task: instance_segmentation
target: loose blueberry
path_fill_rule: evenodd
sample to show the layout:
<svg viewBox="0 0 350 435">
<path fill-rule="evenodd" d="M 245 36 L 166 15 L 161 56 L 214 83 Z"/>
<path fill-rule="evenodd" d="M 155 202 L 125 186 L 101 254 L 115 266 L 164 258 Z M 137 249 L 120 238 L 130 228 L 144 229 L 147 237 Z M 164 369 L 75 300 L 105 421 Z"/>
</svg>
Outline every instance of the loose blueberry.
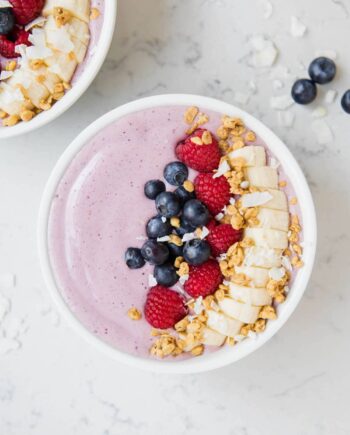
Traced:
<svg viewBox="0 0 350 435">
<path fill-rule="evenodd" d="M 145 261 L 141 253 L 141 249 L 129 247 L 126 251 L 125 254 L 125 261 L 127 265 L 130 269 L 137 269 L 142 267 L 145 265 Z"/>
<path fill-rule="evenodd" d="M 346 113 L 350 114 L 350 90 L 349 90 L 345 92 L 341 100 L 341 105 L 343 109 Z"/>
<path fill-rule="evenodd" d="M 171 226 L 169 221 L 167 219 L 164 223 L 161 216 L 156 216 L 154 217 L 153 217 L 147 222 L 146 229 L 147 236 L 151 239 L 156 239 L 156 238 L 165 236 L 171 233 L 172 229 L 172 226 Z"/>
<path fill-rule="evenodd" d="M 203 263 L 209 259 L 211 250 L 209 244 L 204 240 L 197 239 L 193 239 L 193 240 L 186 242 L 183 251 L 183 257 L 189 264 L 194 265 L 199 265 Z"/>
<path fill-rule="evenodd" d="M 163 181 L 159 180 L 151 180 L 145 183 L 144 190 L 145 196 L 150 199 L 154 200 L 160 193 L 165 191 L 165 185 Z"/>
<path fill-rule="evenodd" d="M 196 227 L 206 225 L 210 219 L 209 211 L 205 205 L 200 201 L 196 199 L 191 199 L 184 204 L 183 211 L 183 216 L 186 221 L 191 225 Z"/>
<path fill-rule="evenodd" d="M 179 246 L 173 243 L 169 243 L 167 244 L 169 251 L 169 256 L 170 258 L 175 260 L 178 257 L 183 256 L 183 246 Z"/>
<path fill-rule="evenodd" d="M 304 105 L 308 104 L 315 100 L 317 94 L 317 90 L 316 86 L 314 82 L 308 79 L 300 79 L 295 82 L 292 88 L 291 94 L 294 101 L 299 104 Z"/>
<path fill-rule="evenodd" d="M 188 176 L 188 169 L 186 165 L 181 162 L 175 161 L 177 162 L 168 163 L 164 169 L 164 174 L 163 174 L 166 181 L 170 184 L 176 186 L 180 186 L 187 180 Z"/>
<path fill-rule="evenodd" d="M 156 207 L 159 214 L 164 217 L 169 218 L 178 215 L 181 209 L 181 205 L 179 200 L 173 192 L 161 192 L 156 198 Z"/>
<path fill-rule="evenodd" d="M 310 78 L 315 82 L 322 85 L 331 82 L 334 78 L 336 74 L 336 65 L 334 61 L 328 58 L 324 57 L 319 57 L 312 61 L 310 65 L 308 70 Z"/>
<path fill-rule="evenodd" d="M 148 240 L 143 244 L 141 251 L 143 258 L 151 264 L 154 265 L 160 265 L 165 263 L 168 259 L 169 255 L 169 251 L 166 245 L 152 240 Z"/>
<path fill-rule="evenodd" d="M 175 230 L 178 235 L 182 237 L 185 234 L 194 232 L 197 227 L 193 225 L 192 225 L 182 216 L 180 220 L 180 227 L 176 228 Z"/>
<path fill-rule="evenodd" d="M 0 8 L 0 35 L 6 35 L 10 33 L 13 29 L 15 25 L 15 19 L 13 11 L 13 8 L 9 7 L 3 7 L 5 8 Z"/>
<path fill-rule="evenodd" d="M 195 193 L 193 192 L 188 192 L 183 186 L 179 186 L 174 192 L 177 197 L 180 201 L 181 204 L 183 204 L 191 199 L 195 199 Z"/>
<path fill-rule="evenodd" d="M 170 263 L 166 263 L 166 264 L 160 266 L 156 266 L 154 269 L 154 276 L 158 284 L 163 286 L 170 287 L 174 285 L 178 281 L 179 277 L 174 266 Z"/>
</svg>

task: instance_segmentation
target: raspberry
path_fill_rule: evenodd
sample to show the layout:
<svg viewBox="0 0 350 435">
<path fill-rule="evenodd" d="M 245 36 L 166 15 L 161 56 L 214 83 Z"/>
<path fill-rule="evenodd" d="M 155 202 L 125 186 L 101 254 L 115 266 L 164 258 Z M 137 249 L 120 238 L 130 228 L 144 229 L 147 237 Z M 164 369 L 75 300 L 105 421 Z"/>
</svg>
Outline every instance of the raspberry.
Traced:
<svg viewBox="0 0 350 435">
<path fill-rule="evenodd" d="M 221 224 L 217 226 L 209 228 L 210 232 L 206 239 L 209 244 L 211 248 L 212 254 L 215 258 L 221 254 L 226 253 L 230 246 L 237 242 L 241 240 L 242 236 L 242 230 L 236 230 L 229 224 Z"/>
<path fill-rule="evenodd" d="M 32 21 L 40 15 L 42 10 L 44 6 L 45 0 L 9 0 L 13 7 L 13 10 L 17 23 L 21 25 L 25 25 Z"/>
<path fill-rule="evenodd" d="M 177 158 L 191 168 L 201 172 L 210 172 L 218 168 L 221 156 L 217 141 L 211 133 L 211 143 L 199 145 L 191 141 L 191 138 L 198 138 L 202 140 L 204 132 L 208 137 L 209 131 L 202 129 L 197 129 L 194 133 L 190 135 L 182 141 L 177 144 L 175 151 Z"/>
<path fill-rule="evenodd" d="M 205 297 L 215 292 L 221 283 L 223 278 L 220 269 L 218 262 L 211 259 L 201 265 L 197 266 L 190 266 L 189 279 L 184 283 L 184 288 L 187 293 L 194 298 L 198 298 L 200 296 Z"/>
<path fill-rule="evenodd" d="M 30 34 L 27 31 L 17 28 L 9 35 L 0 35 L 0 55 L 1 55 L 7 58 L 12 58 L 19 57 L 19 53 L 16 53 L 15 49 L 17 45 L 26 44 L 24 45 L 30 46 L 31 44 L 28 39 Z"/>
<path fill-rule="evenodd" d="M 199 174 L 194 181 L 196 197 L 206 205 L 209 210 L 214 216 L 221 212 L 224 206 L 228 204 L 230 199 L 230 187 L 225 177 L 221 176 L 217 178 L 213 178 L 212 174 Z"/>
<path fill-rule="evenodd" d="M 178 293 L 160 285 L 158 285 L 151 288 L 148 293 L 144 309 L 145 317 L 149 324 L 155 328 L 164 329 L 170 328 L 186 316 L 188 311 L 183 297 Z"/>
</svg>

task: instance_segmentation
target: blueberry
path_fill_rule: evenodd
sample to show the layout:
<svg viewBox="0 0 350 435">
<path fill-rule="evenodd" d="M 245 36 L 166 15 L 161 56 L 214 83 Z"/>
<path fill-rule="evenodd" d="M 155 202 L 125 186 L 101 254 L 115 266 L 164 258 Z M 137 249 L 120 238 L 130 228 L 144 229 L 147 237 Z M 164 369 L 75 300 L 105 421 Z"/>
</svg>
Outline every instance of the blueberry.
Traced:
<svg viewBox="0 0 350 435">
<path fill-rule="evenodd" d="M 291 94 L 294 101 L 299 104 L 305 105 L 310 103 L 315 100 L 317 94 L 317 90 L 316 86 L 314 82 L 308 79 L 299 79 L 293 85 Z"/>
<path fill-rule="evenodd" d="M 141 248 L 141 252 L 144 259 L 153 265 L 159 265 L 163 264 L 167 261 L 169 256 L 169 252 L 168 247 L 164 244 L 157 242 L 153 240 L 147 240 Z"/>
<path fill-rule="evenodd" d="M 197 239 L 193 239 L 193 240 L 186 242 L 183 251 L 183 257 L 189 264 L 194 265 L 199 265 L 203 263 L 209 259 L 211 250 L 209 244 L 204 240 Z"/>
<path fill-rule="evenodd" d="M 167 244 L 169 251 L 169 256 L 171 259 L 175 259 L 180 256 L 183 256 L 183 246 L 179 246 L 173 243 L 169 243 Z"/>
<path fill-rule="evenodd" d="M 192 225 L 182 216 L 180 220 L 180 227 L 176 228 L 175 230 L 178 235 L 182 237 L 184 234 L 194 232 L 197 227 L 193 225 Z"/>
<path fill-rule="evenodd" d="M 158 284 L 163 286 L 170 287 L 174 285 L 178 281 L 179 277 L 174 266 L 170 263 L 166 263 L 166 264 L 158 266 L 155 266 L 154 271 L 154 276 Z"/>
<path fill-rule="evenodd" d="M 0 8 L 0 35 L 6 35 L 10 33 L 13 29 L 15 24 L 15 19 L 13 11 L 13 8 L 9 7 L 3 7 L 5 8 Z"/>
<path fill-rule="evenodd" d="M 193 192 L 188 192 L 183 186 L 179 186 L 174 192 L 177 197 L 180 201 L 181 204 L 183 204 L 191 199 L 195 199 L 195 193 Z"/>
<path fill-rule="evenodd" d="M 350 90 L 346 91 L 341 100 L 341 104 L 343 109 L 346 113 L 350 114 Z"/>
<path fill-rule="evenodd" d="M 191 225 L 196 227 L 206 225 L 210 219 L 209 211 L 205 205 L 200 201 L 196 199 L 191 199 L 184 204 L 183 211 L 183 216 L 185 220 Z"/>
<path fill-rule="evenodd" d="M 187 180 L 188 176 L 188 169 L 186 165 L 181 162 L 175 161 L 177 162 L 172 162 L 166 165 L 164 169 L 164 174 L 163 174 L 166 181 L 170 184 L 176 186 L 180 186 Z"/>
<path fill-rule="evenodd" d="M 334 61 L 328 58 L 324 57 L 319 57 L 312 61 L 310 65 L 308 70 L 310 78 L 315 82 L 322 85 L 331 82 L 334 78 L 336 74 L 336 66 Z"/>
<path fill-rule="evenodd" d="M 173 192 L 161 192 L 156 198 L 156 207 L 159 214 L 164 217 L 169 218 L 178 215 L 181 209 L 181 205 L 179 200 Z"/>
<path fill-rule="evenodd" d="M 167 219 L 164 223 L 161 216 L 156 216 L 154 217 L 153 217 L 147 222 L 146 229 L 147 236 L 151 239 L 165 236 L 171 233 L 172 229 L 172 226 L 171 226 L 169 221 Z"/>
<path fill-rule="evenodd" d="M 165 185 L 163 181 L 159 180 L 151 180 L 147 182 L 146 183 L 144 187 L 144 192 L 146 197 L 154 200 L 157 196 L 160 193 L 165 191 Z"/>
<path fill-rule="evenodd" d="M 130 269 L 137 269 L 142 267 L 145 265 L 145 261 L 141 253 L 141 249 L 129 247 L 126 251 L 125 254 L 125 261 L 127 265 Z"/>
</svg>

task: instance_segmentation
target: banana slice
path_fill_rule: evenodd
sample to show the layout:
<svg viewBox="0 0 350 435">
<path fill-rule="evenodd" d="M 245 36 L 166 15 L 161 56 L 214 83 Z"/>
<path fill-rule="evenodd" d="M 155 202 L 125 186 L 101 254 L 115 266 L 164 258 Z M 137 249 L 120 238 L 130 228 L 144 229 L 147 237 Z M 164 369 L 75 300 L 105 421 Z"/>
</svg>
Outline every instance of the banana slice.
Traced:
<svg viewBox="0 0 350 435">
<path fill-rule="evenodd" d="M 243 265 L 248 266 L 252 266 L 264 268 L 280 267 L 282 263 L 282 250 L 266 248 L 257 246 L 253 246 L 244 249 L 244 258 Z"/>
<path fill-rule="evenodd" d="M 262 288 L 252 288 L 238 285 L 234 283 L 230 283 L 229 288 L 229 294 L 234 300 L 255 306 L 259 306 L 270 305 L 272 301 L 271 297 L 268 293 L 266 289 Z"/>
<path fill-rule="evenodd" d="M 70 54 L 68 54 L 57 51 L 54 50 L 54 55 L 45 59 L 45 63 L 49 66 L 49 71 L 58 75 L 62 81 L 66 82 L 70 82 L 77 66 L 77 61 L 75 57 Z"/>
<path fill-rule="evenodd" d="M 58 75 L 50 72 L 46 67 L 42 67 L 31 71 L 36 76 L 37 80 L 38 81 L 48 89 L 52 95 L 55 91 L 55 85 L 61 82 L 61 81 Z"/>
<path fill-rule="evenodd" d="M 53 15 L 55 8 L 60 7 L 65 9 L 69 11 L 72 15 L 81 20 L 89 24 L 90 18 L 90 0 L 46 0 L 44 8 L 42 12 L 43 16 Z"/>
<path fill-rule="evenodd" d="M 235 272 L 239 274 L 243 274 L 249 278 L 251 279 L 250 284 L 252 286 L 254 286 L 258 288 L 265 288 L 270 278 L 268 269 L 261 268 L 257 267 L 247 266 L 236 266 L 235 268 Z"/>
<path fill-rule="evenodd" d="M 273 249 L 278 249 L 285 250 L 288 246 L 288 237 L 286 232 L 278 230 L 265 228 L 246 228 L 244 232 L 246 237 L 252 239 L 254 242 L 255 246 Z"/>
<path fill-rule="evenodd" d="M 208 315 L 207 325 L 212 329 L 217 332 L 221 334 L 229 337 L 233 337 L 238 334 L 239 334 L 240 330 L 243 325 L 243 323 L 235 319 L 228 317 L 222 313 L 217 312 L 213 310 L 209 310 L 205 313 Z"/>
<path fill-rule="evenodd" d="M 271 189 L 267 189 L 267 190 L 272 196 L 272 197 L 269 201 L 262 205 L 262 207 L 266 208 L 279 210 L 288 211 L 288 205 L 287 198 L 284 192 L 280 190 Z"/>
<path fill-rule="evenodd" d="M 201 343 L 206 345 L 215 346 L 219 346 L 223 345 L 226 339 L 226 336 L 219 333 L 209 328 L 205 327 L 202 331 Z"/>
<path fill-rule="evenodd" d="M 58 28 L 55 20 L 52 15 L 47 18 L 44 29 L 46 34 L 47 35 L 54 32 L 58 29 L 64 29 L 68 33 L 70 37 L 73 37 L 77 39 L 87 46 L 89 43 L 90 37 L 88 24 L 76 18 L 72 17 L 69 22 L 62 26 Z"/>
<path fill-rule="evenodd" d="M 261 188 L 265 188 L 278 189 L 278 174 L 276 168 L 271 167 L 267 166 L 260 167 L 249 167 L 245 169 L 246 178 L 249 182 L 251 186 L 259 187 Z"/>
<path fill-rule="evenodd" d="M 227 297 L 217 303 L 223 313 L 232 318 L 244 323 L 254 323 L 258 318 L 261 308 L 244 303 L 236 301 Z"/>
<path fill-rule="evenodd" d="M 19 115 L 21 113 L 25 99 L 23 94 L 20 89 L 12 87 L 6 83 L 1 83 L 0 90 L 0 106 L 3 111 L 10 115 Z"/>
<path fill-rule="evenodd" d="M 257 217 L 259 221 L 259 227 L 274 229 L 283 231 L 288 232 L 289 226 L 289 213 L 286 211 L 269 209 L 267 208 L 260 208 Z"/>
<path fill-rule="evenodd" d="M 35 107 L 40 108 L 43 101 L 47 100 L 50 94 L 47 88 L 37 80 L 37 78 L 31 71 L 23 69 L 16 69 L 12 77 L 8 80 L 8 84 L 15 88 L 19 86 L 25 98 L 29 99 Z"/>
<path fill-rule="evenodd" d="M 261 167 L 266 165 L 266 153 L 264 147 L 260 146 L 245 146 L 245 147 L 232 151 L 229 155 L 229 159 L 243 158 L 245 162 L 245 167 Z"/>
</svg>

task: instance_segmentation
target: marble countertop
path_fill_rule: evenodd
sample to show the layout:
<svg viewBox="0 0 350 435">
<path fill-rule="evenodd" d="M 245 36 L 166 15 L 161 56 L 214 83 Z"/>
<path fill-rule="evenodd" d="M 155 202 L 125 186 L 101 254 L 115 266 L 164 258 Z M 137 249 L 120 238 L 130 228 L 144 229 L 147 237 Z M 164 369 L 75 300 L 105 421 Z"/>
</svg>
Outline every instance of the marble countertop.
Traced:
<svg viewBox="0 0 350 435">
<path fill-rule="evenodd" d="M 345 272 L 350 266 L 348 225 L 350 221 L 350 118 L 340 109 L 339 96 L 334 103 L 325 102 L 333 95 L 327 90 L 335 90 L 340 94 L 350 87 L 350 60 L 347 36 L 350 22 L 350 7 L 346 0 L 296 0 L 292 2 L 272 0 L 120 0 L 117 30 L 107 61 L 91 87 L 75 106 L 53 123 L 24 137 L 0 141 L 0 290 L 11 304 L 7 319 L 18 328 L 12 327 L 15 345 L 7 349 L 0 343 L 0 435 L 97 435 L 210 434 L 214 432 L 223 435 L 344 435 L 349 433 L 350 419 L 347 404 L 350 381 L 349 318 L 350 290 Z M 211 373 L 193 376 L 163 376 L 140 372 L 116 363 L 90 347 L 69 329 L 52 306 L 44 285 L 37 259 L 35 227 L 39 202 L 48 175 L 60 155 L 73 138 L 94 119 L 118 105 L 139 97 L 166 92 L 197 93 L 233 102 L 260 118 L 284 140 L 300 163 L 310 183 L 317 209 L 319 229 L 319 242 L 316 266 L 306 294 L 295 313 L 282 330 L 263 348 L 236 364 Z M 335 82 L 321 90 L 317 102 L 307 108 L 291 106 L 287 97 L 292 81 L 305 73 L 308 64 L 318 52 L 336 55 L 340 73 Z M 270 62 L 260 51 L 259 44 L 269 48 L 278 56 L 273 66 L 260 67 L 255 64 Z M 11 287 L 9 280 L 15 274 L 16 284 Z M 296 17 L 291 31 L 292 16 Z"/>
</svg>

